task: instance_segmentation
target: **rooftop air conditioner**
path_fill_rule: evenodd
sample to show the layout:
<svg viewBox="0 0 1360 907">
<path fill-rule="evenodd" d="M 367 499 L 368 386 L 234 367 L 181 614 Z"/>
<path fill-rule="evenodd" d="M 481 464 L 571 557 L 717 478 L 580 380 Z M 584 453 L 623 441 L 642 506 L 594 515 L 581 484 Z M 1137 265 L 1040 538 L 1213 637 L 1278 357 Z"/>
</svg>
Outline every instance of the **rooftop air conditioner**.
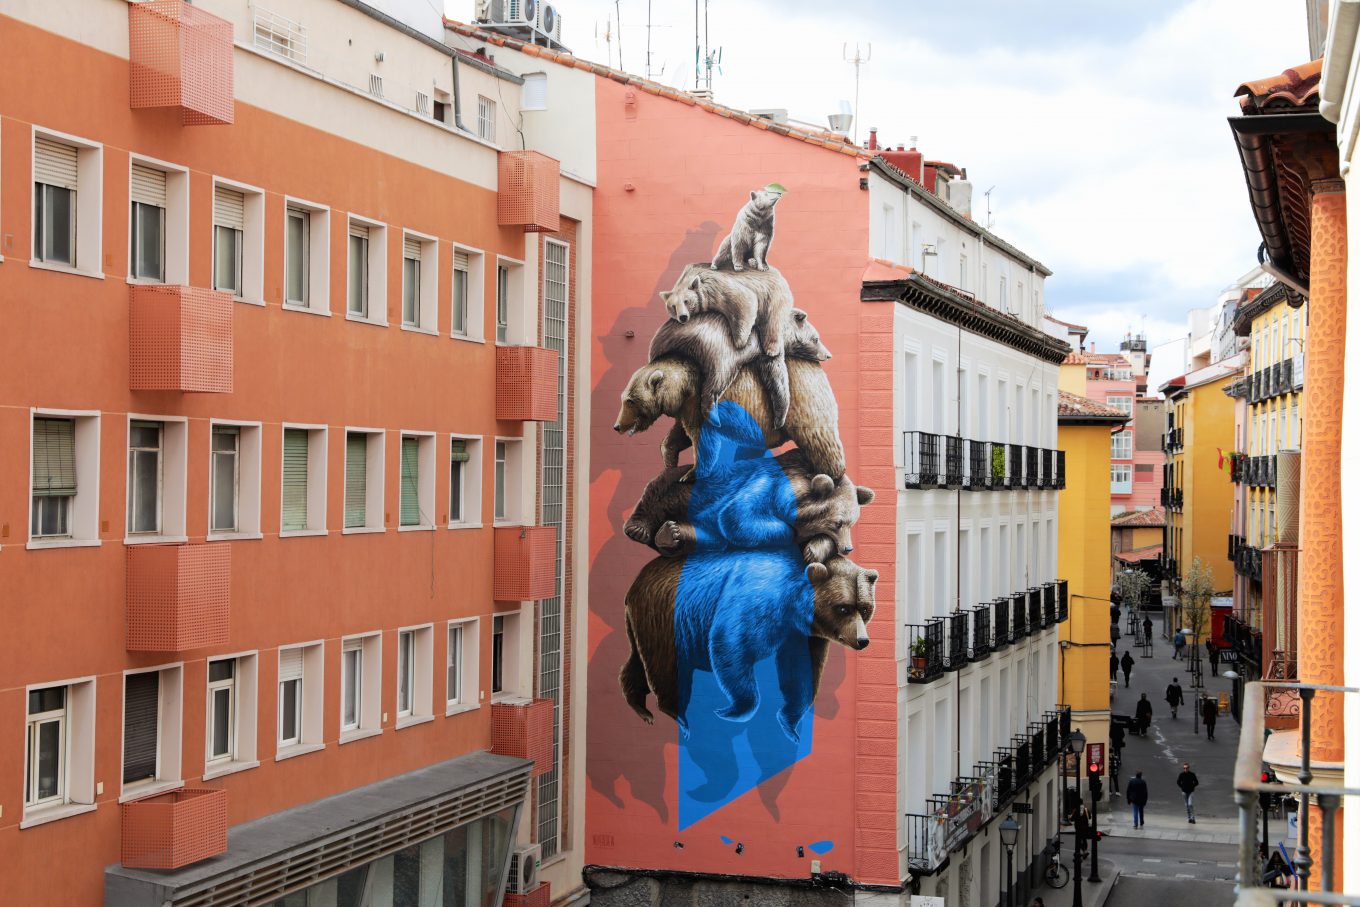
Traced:
<svg viewBox="0 0 1360 907">
<path fill-rule="evenodd" d="M 554 42 L 560 42 L 562 26 L 560 14 L 554 6 L 543 2 L 539 7 L 540 9 L 538 25 L 539 30 Z"/>
<path fill-rule="evenodd" d="M 539 886 L 539 872 L 541 861 L 541 844 L 532 844 L 513 850 L 511 857 L 507 887 L 508 893 L 517 894 L 529 894 Z"/>
<path fill-rule="evenodd" d="M 501 25 L 527 26 L 537 28 L 539 12 L 539 0 L 490 0 L 488 21 L 492 24 Z"/>
</svg>

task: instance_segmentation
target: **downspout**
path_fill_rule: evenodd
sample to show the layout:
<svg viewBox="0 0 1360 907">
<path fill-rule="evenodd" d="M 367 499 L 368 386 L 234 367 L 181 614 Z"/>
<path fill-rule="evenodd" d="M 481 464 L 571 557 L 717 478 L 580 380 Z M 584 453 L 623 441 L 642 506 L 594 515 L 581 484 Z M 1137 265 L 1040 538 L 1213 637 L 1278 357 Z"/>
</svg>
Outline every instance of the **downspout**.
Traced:
<svg viewBox="0 0 1360 907">
<path fill-rule="evenodd" d="M 961 459 L 963 455 L 962 438 L 962 428 L 963 412 L 962 408 L 963 386 L 961 355 L 962 325 L 957 328 L 956 369 L 956 416 L 955 435 L 959 440 L 958 449 Z M 956 594 L 955 619 L 962 613 L 961 582 L 961 487 L 955 487 L 956 509 L 955 535 L 956 547 L 956 577 L 955 582 Z M 954 737 L 956 770 L 955 777 L 961 777 L 961 685 L 957 671 L 955 677 L 955 708 L 956 724 Z M 972 632 L 965 621 L 965 634 Z"/>
<path fill-rule="evenodd" d="M 463 123 L 461 117 L 461 104 L 460 81 L 456 55 L 456 51 L 450 55 L 452 78 L 452 85 L 454 120 L 454 127 L 464 132 L 470 132 Z"/>
</svg>

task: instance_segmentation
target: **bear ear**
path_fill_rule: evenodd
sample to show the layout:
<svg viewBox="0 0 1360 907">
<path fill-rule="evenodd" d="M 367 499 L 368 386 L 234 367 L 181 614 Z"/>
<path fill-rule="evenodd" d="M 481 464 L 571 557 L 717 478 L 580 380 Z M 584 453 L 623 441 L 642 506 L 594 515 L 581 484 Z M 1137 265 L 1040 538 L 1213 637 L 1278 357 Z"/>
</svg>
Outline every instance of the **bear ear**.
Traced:
<svg viewBox="0 0 1360 907">
<path fill-rule="evenodd" d="M 810 488 L 813 495 L 820 498 L 824 498 L 829 496 L 835 491 L 835 483 L 828 474 L 817 474 L 811 479 Z"/>
<path fill-rule="evenodd" d="M 659 387 L 665 378 L 665 373 L 659 369 L 655 369 L 648 377 L 648 383 L 653 390 Z"/>
<path fill-rule="evenodd" d="M 663 303 L 667 303 L 672 294 L 672 291 L 661 291 L 659 295 Z"/>
<path fill-rule="evenodd" d="M 752 190 L 750 194 L 750 198 L 753 202 L 757 199 L 758 195 L 758 190 Z"/>
<path fill-rule="evenodd" d="M 875 569 L 866 569 L 865 575 L 869 583 L 876 583 L 879 578 L 879 572 Z"/>
<path fill-rule="evenodd" d="M 822 563 L 815 562 L 808 565 L 806 569 L 807 578 L 813 586 L 818 586 L 825 582 L 829 577 L 830 573 L 829 569 Z"/>
<path fill-rule="evenodd" d="M 700 285 L 702 272 L 699 272 L 694 275 L 689 285 L 689 289 L 694 290 L 698 290 Z"/>
<path fill-rule="evenodd" d="M 864 486 L 857 486 L 856 489 L 857 500 L 860 505 L 866 505 L 871 503 L 875 498 L 875 493 L 871 488 Z"/>
<path fill-rule="evenodd" d="M 806 311 L 796 308 L 792 309 L 792 314 L 796 322 L 801 323 L 807 320 L 808 314 Z"/>
</svg>

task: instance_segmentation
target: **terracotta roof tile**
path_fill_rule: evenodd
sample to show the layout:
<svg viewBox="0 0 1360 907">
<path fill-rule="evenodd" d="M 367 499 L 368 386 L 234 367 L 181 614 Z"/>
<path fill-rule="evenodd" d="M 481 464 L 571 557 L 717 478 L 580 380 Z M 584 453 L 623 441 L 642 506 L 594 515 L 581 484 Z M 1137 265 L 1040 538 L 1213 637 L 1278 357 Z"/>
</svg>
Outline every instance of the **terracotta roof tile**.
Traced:
<svg viewBox="0 0 1360 907">
<path fill-rule="evenodd" d="M 1159 506 L 1149 510 L 1139 511 L 1126 511 L 1111 518 L 1111 526 L 1120 528 L 1157 527 L 1166 526 L 1165 509 Z"/>
<path fill-rule="evenodd" d="M 1048 321 L 1085 333 L 1089 329 L 1085 326 L 1065 321 L 1048 314 L 1044 316 Z"/>
<path fill-rule="evenodd" d="M 1234 94 L 1239 97 L 1242 109 L 1249 113 L 1263 112 L 1269 108 L 1294 108 L 1317 105 L 1323 59 L 1319 59 L 1287 70 L 1278 75 L 1242 83 Z"/>
<path fill-rule="evenodd" d="M 1163 545 L 1160 544 L 1116 553 L 1116 558 L 1125 563 L 1138 563 L 1145 560 L 1150 560 L 1158 558 L 1163 552 Z"/>
<path fill-rule="evenodd" d="M 1089 351 L 1075 350 L 1064 359 L 1063 364 L 1082 364 L 1132 367 L 1130 362 L 1121 354 L 1115 353 L 1098 353 Z"/>
<path fill-rule="evenodd" d="M 1080 417 L 1127 421 L 1129 416 L 1121 411 L 1094 400 L 1059 389 L 1057 402 L 1058 414 L 1060 420 L 1065 417 L 1076 418 Z"/>
</svg>

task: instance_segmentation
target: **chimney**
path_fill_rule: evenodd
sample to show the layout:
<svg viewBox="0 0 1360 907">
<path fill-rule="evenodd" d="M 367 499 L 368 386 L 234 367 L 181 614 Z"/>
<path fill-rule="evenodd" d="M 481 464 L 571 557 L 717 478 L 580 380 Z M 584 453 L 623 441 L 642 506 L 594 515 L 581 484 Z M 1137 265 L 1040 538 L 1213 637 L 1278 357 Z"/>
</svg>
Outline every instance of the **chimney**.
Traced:
<svg viewBox="0 0 1360 907">
<path fill-rule="evenodd" d="M 877 127 L 870 127 L 869 131 L 868 150 L 877 150 L 879 146 L 877 140 Z"/>
</svg>

